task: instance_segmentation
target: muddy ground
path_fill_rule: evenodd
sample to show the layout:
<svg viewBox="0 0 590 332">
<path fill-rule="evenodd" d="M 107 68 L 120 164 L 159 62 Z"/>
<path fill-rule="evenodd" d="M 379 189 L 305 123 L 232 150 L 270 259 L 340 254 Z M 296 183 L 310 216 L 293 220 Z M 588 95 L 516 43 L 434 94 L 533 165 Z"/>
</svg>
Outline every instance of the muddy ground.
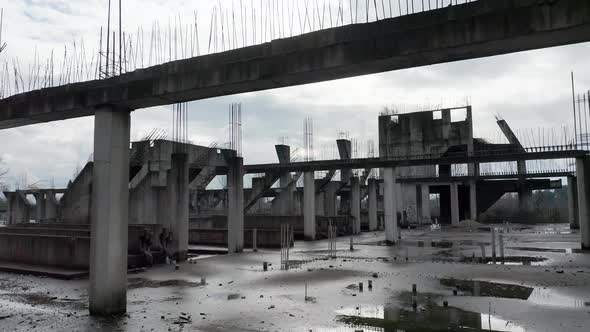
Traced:
<svg viewBox="0 0 590 332">
<path fill-rule="evenodd" d="M 354 251 L 349 251 L 350 238 L 337 238 L 337 258 L 328 257 L 329 240 L 296 243 L 290 251 L 290 270 L 281 270 L 280 251 L 264 250 L 233 255 L 209 256 L 179 265 L 178 271 L 171 265 L 159 266 L 144 272 L 129 275 L 128 315 L 95 319 L 87 314 L 87 280 L 62 280 L 4 273 L 0 273 L 0 331 L 379 331 L 436 331 L 445 330 L 470 331 L 590 331 L 590 253 L 579 252 L 579 234 L 570 232 L 567 224 L 529 227 L 512 225 L 510 232 L 503 233 L 505 245 L 505 260 L 482 259 L 480 243 L 485 244 L 486 256 L 491 255 L 490 231 L 474 228 L 448 229 L 432 231 L 428 228 L 402 231 L 402 243 L 394 247 L 382 245 L 383 233 L 373 232 L 354 237 Z M 270 264 L 268 272 L 263 272 L 263 261 Z"/>
</svg>

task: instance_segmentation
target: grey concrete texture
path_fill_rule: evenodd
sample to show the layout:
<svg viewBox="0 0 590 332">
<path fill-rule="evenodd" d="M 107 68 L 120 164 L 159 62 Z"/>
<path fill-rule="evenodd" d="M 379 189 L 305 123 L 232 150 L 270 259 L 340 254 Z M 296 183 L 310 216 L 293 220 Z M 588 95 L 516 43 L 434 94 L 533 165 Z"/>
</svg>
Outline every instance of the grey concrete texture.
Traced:
<svg viewBox="0 0 590 332">
<path fill-rule="evenodd" d="M 5 128 L 92 115 L 98 105 L 109 104 L 135 110 L 159 105 L 316 82 L 407 68 L 583 42 L 590 40 L 590 4 L 585 0 L 558 0 L 548 3 L 535 0 L 503 1 L 479 0 L 460 6 L 451 6 L 438 10 L 369 23 L 338 27 L 231 51 L 172 62 L 139 70 L 107 80 L 91 81 L 29 92 L 3 99 L 0 103 L 0 128 Z"/>
</svg>

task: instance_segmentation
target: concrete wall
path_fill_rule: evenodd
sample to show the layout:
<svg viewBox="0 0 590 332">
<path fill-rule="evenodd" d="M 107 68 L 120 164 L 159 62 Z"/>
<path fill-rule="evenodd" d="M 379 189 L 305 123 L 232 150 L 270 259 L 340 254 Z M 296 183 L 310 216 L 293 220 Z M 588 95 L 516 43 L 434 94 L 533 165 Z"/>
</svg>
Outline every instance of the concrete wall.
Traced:
<svg viewBox="0 0 590 332">
<path fill-rule="evenodd" d="M 226 228 L 222 229 L 191 229 L 189 232 L 189 243 L 195 245 L 204 245 L 227 246 L 228 236 L 228 232 Z M 257 247 L 262 248 L 280 248 L 281 240 L 280 235 L 281 237 L 280 229 L 259 229 L 257 232 Z M 245 248 L 252 248 L 252 243 L 253 231 L 250 229 L 245 229 L 244 234 Z"/>
<path fill-rule="evenodd" d="M 82 170 L 75 180 L 68 185 L 68 189 L 61 199 L 60 202 L 60 219 L 63 223 L 74 224 L 90 224 L 91 199 L 92 195 L 93 162 L 89 162 Z"/>
<path fill-rule="evenodd" d="M 35 265 L 40 265 L 53 266 L 76 269 L 87 269 L 89 265 L 90 245 L 90 237 L 84 237 L 53 236 L 45 235 L 4 234 L 3 234 L 0 233 L 0 260 L 11 262 Z"/>
</svg>

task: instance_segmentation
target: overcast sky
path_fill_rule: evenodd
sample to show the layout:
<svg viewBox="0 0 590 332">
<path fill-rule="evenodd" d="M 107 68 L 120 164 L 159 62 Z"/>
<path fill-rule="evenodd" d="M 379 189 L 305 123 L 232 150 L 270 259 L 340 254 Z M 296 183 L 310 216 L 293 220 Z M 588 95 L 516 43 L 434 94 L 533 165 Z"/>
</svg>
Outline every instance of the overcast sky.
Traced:
<svg viewBox="0 0 590 332">
<path fill-rule="evenodd" d="M 313 117 L 316 157 L 333 157 L 332 146 L 340 131 L 349 132 L 351 137 L 359 140 L 365 150 L 366 141 L 372 138 L 377 146 L 377 116 L 384 106 L 394 105 L 402 111 L 422 110 L 425 105 L 462 106 L 468 98 L 473 107 L 475 136 L 494 139 L 498 137 L 494 116 L 501 115 L 516 130 L 541 127 L 558 128 L 572 123 L 570 71 L 576 72 L 576 84 L 580 92 L 590 89 L 589 43 L 391 72 L 355 78 L 199 101 L 190 104 L 190 139 L 197 144 L 227 143 L 227 110 L 230 102 L 243 103 L 243 152 L 245 163 L 276 162 L 274 146 L 282 136 L 289 137 L 289 145 L 302 146 L 304 117 Z M 89 54 L 96 51 L 100 26 L 106 24 L 107 0 L 11 0 L 0 3 L 4 10 L 4 29 L 2 39 L 9 44 L 0 60 L 12 62 L 17 56 L 23 68 L 33 61 L 35 52 L 46 58 L 52 49 L 63 50 L 64 46 L 83 37 Z M 2 167 L 11 170 L 6 182 L 12 185 L 25 174 L 29 184 L 39 181 L 41 186 L 65 186 L 77 168 L 83 166 L 92 152 L 93 121 L 90 117 L 10 129 L 0 130 L 0 153 L 3 163 Z M 142 0 L 123 0 L 124 30 L 136 31 L 138 26 L 151 27 L 154 21 L 166 22 L 178 17 L 188 23 L 197 9 L 201 40 L 207 40 L 212 7 L 218 1 Z M 170 107 L 160 107 L 132 112 L 132 139 L 139 139 L 155 127 L 171 132 L 172 116 Z M 231 7 L 232 0 L 221 0 L 222 6 Z M 234 5 L 239 6 L 240 0 L 234 0 Z M 243 0 L 244 6 L 252 0 Z M 207 47 L 201 42 L 204 53 Z"/>
</svg>

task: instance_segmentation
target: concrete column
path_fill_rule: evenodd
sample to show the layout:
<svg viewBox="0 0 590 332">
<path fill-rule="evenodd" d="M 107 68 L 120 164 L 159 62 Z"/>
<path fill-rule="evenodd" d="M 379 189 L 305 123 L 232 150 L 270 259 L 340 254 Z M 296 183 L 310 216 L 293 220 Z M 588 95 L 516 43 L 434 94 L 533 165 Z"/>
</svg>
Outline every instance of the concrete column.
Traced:
<svg viewBox="0 0 590 332">
<path fill-rule="evenodd" d="M 586 158 L 577 158 L 576 161 L 577 185 L 578 197 L 579 220 L 581 239 L 581 248 L 585 250 L 590 250 L 590 176 L 590 159 Z"/>
<path fill-rule="evenodd" d="M 384 168 L 383 172 L 384 180 L 384 223 L 386 239 L 387 242 L 394 244 L 398 241 L 399 237 L 398 223 L 397 218 L 397 203 L 395 195 L 396 189 L 396 172 L 395 168 Z"/>
<path fill-rule="evenodd" d="M 577 178 L 572 176 L 567 177 L 568 185 L 568 208 L 570 223 L 570 229 L 579 229 L 579 218 L 578 199 L 577 182 Z"/>
<path fill-rule="evenodd" d="M 57 213 L 58 203 L 57 199 L 53 190 L 50 190 L 46 192 L 45 201 L 45 218 L 50 222 L 56 222 L 57 220 Z"/>
<path fill-rule="evenodd" d="M 130 138 L 130 111 L 107 106 L 103 106 L 95 111 L 93 185 L 92 192 L 91 229 L 89 307 L 91 315 L 102 315 L 121 314 L 126 312 L 128 227 L 129 142 Z"/>
<path fill-rule="evenodd" d="M 470 219 L 474 221 L 478 220 L 477 205 L 477 192 L 476 181 L 472 180 L 469 185 L 470 195 L 470 200 L 469 198 L 470 206 Z"/>
<path fill-rule="evenodd" d="M 188 157 L 186 153 L 174 153 L 171 157 L 171 173 L 169 177 L 170 184 L 169 193 L 171 198 L 169 207 L 172 211 L 173 220 L 171 220 L 171 225 L 173 232 L 173 238 L 170 249 L 174 258 L 179 261 L 183 261 L 187 259 L 188 255 L 189 212 L 189 182 Z"/>
<path fill-rule="evenodd" d="M 455 183 L 451 183 L 450 186 L 450 197 L 451 207 L 450 205 L 451 213 L 451 222 L 453 226 L 459 225 L 460 220 L 459 211 L 458 185 Z"/>
<path fill-rule="evenodd" d="M 315 202 L 315 178 L 314 171 L 309 171 L 304 173 L 304 198 L 303 211 L 304 221 L 304 236 L 305 240 L 316 240 L 316 225 Z"/>
<path fill-rule="evenodd" d="M 431 222 L 430 200 L 430 186 L 427 184 L 422 184 L 421 188 L 422 202 L 422 223 L 426 223 L 430 224 Z"/>
<path fill-rule="evenodd" d="M 378 224 L 377 201 L 377 179 L 368 179 L 368 205 L 369 227 L 369 231 L 374 231 L 378 229 Z"/>
<path fill-rule="evenodd" d="M 228 249 L 230 253 L 242 252 L 244 247 L 244 211 L 243 176 L 243 158 L 239 157 L 235 157 L 230 160 L 227 178 L 228 196 Z"/>
<path fill-rule="evenodd" d="M 351 177 L 351 202 L 350 200 L 351 207 L 351 215 L 353 218 L 353 234 L 361 234 L 361 212 L 360 189 L 360 179 L 357 177 Z"/>
<path fill-rule="evenodd" d="M 331 181 L 326 188 L 325 193 L 325 216 L 331 217 L 332 216 L 336 216 L 337 214 L 336 201 L 336 183 L 332 182 Z"/>
<path fill-rule="evenodd" d="M 35 217 L 37 223 L 46 222 L 46 218 L 45 214 L 46 210 L 46 203 L 45 194 L 41 192 L 42 193 L 35 193 L 34 195 L 36 203 L 36 213 Z"/>
</svg>

